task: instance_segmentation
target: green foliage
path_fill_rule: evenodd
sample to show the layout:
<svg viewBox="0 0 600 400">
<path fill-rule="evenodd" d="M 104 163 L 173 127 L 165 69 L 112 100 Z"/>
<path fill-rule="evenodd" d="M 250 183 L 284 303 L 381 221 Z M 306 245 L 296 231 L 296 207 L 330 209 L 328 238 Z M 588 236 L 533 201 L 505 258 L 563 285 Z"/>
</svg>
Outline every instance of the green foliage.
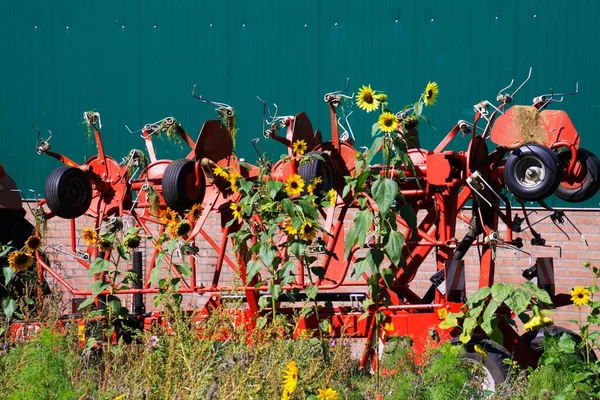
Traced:
<svg viewBox="0 0 600 400">
<path fill-rule="evenodd" d="M 76 399 L 80 396 L 72 383 L 76 358 L 76 354 L 72 349 L 68 338 L 63 335 L 54 333 L 49 330 L 42 330 L 38 339 L 20 345 L 8 350 L 7 354 L 0 358 L 0 377 L 3 399 L 19 400 L 58 399 Z"/>
<path fill-rule="evenodd" d="M 445 320 L 440 323 L 440 328 L 447 329 L 459 326 L 459 320 L 462 321 L 462 332 L 459 339 L 464 343 L 468 343 L 477 327 L 481 328 L 490 338 L 498 343 L 502 344 L 502 335 L 498 326 L 499 318 L 503 317 L 496 312 L 504 304 L 525 323 L 531 318 L 524 312 L 531 307 L 536 317 L 542 318 L 542 312 L 540 308 L 544 306 L 551 306 L 552 302 L 548 293 L 529 282 L 517 286 L 510 284 L 497 283 L 490 287 L 484 287 L 472 294 L 459 313 L 449 313 Z"/>
</svg>

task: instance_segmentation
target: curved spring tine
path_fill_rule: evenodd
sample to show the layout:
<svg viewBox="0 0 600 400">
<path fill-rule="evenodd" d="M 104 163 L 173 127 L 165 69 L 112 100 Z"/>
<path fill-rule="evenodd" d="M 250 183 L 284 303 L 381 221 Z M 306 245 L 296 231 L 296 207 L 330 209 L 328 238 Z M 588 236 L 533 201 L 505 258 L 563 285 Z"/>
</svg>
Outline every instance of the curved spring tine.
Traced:
<svg viewBox="0 0 600 400">
<path fill-rule="evenodd" d="M 350 111 L 345 117 L 346 127 L 342 126 L 340 122 L 341 118 L 338 118 L 338 125 L 343 129 L 345 137 L 345 141 L 349 139 L 350 138 L 355 141 L 355 137 L 352 130 L 350 123 L 349 123 L 348 119 L 353 112 L 354 111 Z"/>
<path fill-rule="evenodd" d="M 526 84 L 531 77 L 532 72 L 532 68 L 531 66 L 529 70 L 528 77 L 523 82 L 511 95 L 511 97 L 514 97 L 519 90 Z"/>
<path fill-rule="evenodd" d="M 499 91 L 497 95 L 497 99 L 500 99 L 502 96 L 504 91 L 505 91 L 511 87 L 512 87 L 514 83 L 514 79 L 511 79 L 511 83 L 507 86 Z"/>
<path fill-rule="evenodd" d="M 130 134 L 135 134 L 142 131 L 142 129 L 139 129 L 135 131 L 133 131 L 129 128 L 127 124 L 125 124 L 125 128 L 127 129 Z"/>
<path fill-rule="evenodd" d="M 579 91 L 579 85 L 577 81 L 576 83 L 576 88 L 574 92 L 558 93 L 554 93 L 552 89 L 551 88 L 551 93 L 540 96 L 538 97 L 551 98 L 557 97 L 561 96 L 561 100 L 553 100 L 553 102 L 562 102 L 564 96 L 576 95 Z"/>
<path fill-rule="evenodd" d="M 225 103 L 223 103 L 212 101 L 202 97 L 201 95 L 196 95 L 195 93 L 196 89 L 196 85 L 193 86 L 192 96 L 197 99 L 205 103 L 207 103 L 212 105 L 218 108 L 224 108 L 228 110 L 233 110 L 233 108 L 229 105 Z"/>
<path fill-rule="evenodd" d="M 343 131 L 340 136 L 340 140 L 342 141 L 346 141 L 349 139 L 350 135 L 347 129 L 341 123 L 341 118 L 340 116 L 337 120 L 338 125 Z"/>
<path fill-rule="evenodd" d="M 269 116 L 271 119 L 271 121 L 266 121 L 267 124 L 270 125 L 274 122 L 277 117 L 278 111 L 278 107 L 276 103 L 273 103 L 274 107 L 275 107 L 275 111 L 274 115 L 271 115 L 270 109 L 268 107 L 267 109 Z"/>
<path fill-rule="evenodd" d="M 347 77 L 346 82 L 344 89 L 326 93 L 324 96 L 324 101 L 327 102 L 334 97 L 338 96 L 346 98 L 352 98 L 354 97 L 354 93 L 350 96 L 341 94 L 344 93 L 348 90 L 349 86 L 349 77 Z"/>
<path fill-rule="evenodd" d="M 263 108 L 262 127 L 262 132 L 265 132 L 265 128 L 267 109 L 267 105 L 265 101 L 258 96 L 255 97 L 263 104 Z"/>
</svg>

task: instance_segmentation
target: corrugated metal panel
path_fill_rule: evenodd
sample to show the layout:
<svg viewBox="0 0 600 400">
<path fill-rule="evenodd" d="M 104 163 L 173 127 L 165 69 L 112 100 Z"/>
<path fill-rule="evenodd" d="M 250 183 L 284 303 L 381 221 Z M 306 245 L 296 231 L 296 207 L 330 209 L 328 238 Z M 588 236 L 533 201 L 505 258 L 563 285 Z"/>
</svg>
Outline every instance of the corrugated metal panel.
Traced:
<svg viewBox="0 0 600 400">
<path fill-rule="evenodd" d="M 208 98 L 233 104 L 239 115 L 238 153 L 249 160 L 256 159 L 249 140 L 260 135 L 262 107 L 255 95 L 278 104 L 283 115 L 306 110 L 314 125 L 328 135 L 329 123 L 323 93 L 342 88 L 346 77 L 351 77 L 351 90 L 365 83 L 388 92 L 393 107 L 397 109 L 415 100 L 429 79 L 439 82 L 442 91 L 437 106 L 426 110 L 436 129 L 424 129 L 421 134 L 424 145 L 432 148 L 459 119 L 472 119 L 472 105 L 485 98 L 493 100 L 498 90 L 513 79 L 523 80 L 530 65 L 534 68 L 533 77 L 516 98 L 516 103 L 529 104 L 533 97 L 551 89 L 570 91 L 579 80 L 581 93 L 557 106 L 568 111 L 583 138 L 582 145 L 600 155 L 600 140 L 597 135 L 600 83 L 598 77 L 600 4 L 594 0 L 571 2 L 563 0 L 486 2 L 476 1 L 412 0 L 367 2 L 360 0 L 231 0 L 177 1 L 141 0 L 125 2 L 10 0 L 0 2 L 0 48 L 5 59 L 0 67 L 0 160 L 23 188 L 43 192 L 44 179 L 57 162 L 34 153 L 35 134 L 30 124 L 54 131 L 53 148 L 81 161 L 95 152 L 81 123 L 83 111 L 93 109 L 101 112 L 107 151 L 118 160 L 143 141 L 124 130 L 125 123 L 134 128 L 172 114 L 195 136 L 203 121 L 214 116 L 212 108 L 190 98 L 192 84 L 197 84 L 200 93 Z M 356 111 L 350 119 L 360 145 L 368 145 L 373 116 Z M 165 157 L 176 158 L 182 152 L 166 144 L 158 152 Z M 277 143 L 265 143 L 264 147 L 276 158 L 282 149 Z M 465 148 L 467 140 L 459 140 L 454 148 Z M 598 207 L 598 199 L 585 204 Z"/>
</svg>

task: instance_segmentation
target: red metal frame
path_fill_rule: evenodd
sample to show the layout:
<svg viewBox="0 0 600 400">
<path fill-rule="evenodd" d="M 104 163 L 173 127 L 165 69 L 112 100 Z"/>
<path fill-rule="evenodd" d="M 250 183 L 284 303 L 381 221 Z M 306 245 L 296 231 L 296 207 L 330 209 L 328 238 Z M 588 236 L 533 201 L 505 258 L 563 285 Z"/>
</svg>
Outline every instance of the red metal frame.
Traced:
<svg viewBox="0 0 600 400">
<path fill-rule="evenodd" d="M 496 232 L 500 221 L 507 226 L 505 237 L 494 240 L 514 244 L 512 228 L 513 218 L 509 201 L 500 193 L 503 186 L 503 157 L 509 150 L 500 144 L 499 149 L 489 152 L 485 140 L 489 137 L 497 140 L 511 123 L 511 108 L 501 115 L 508 103 L 501 102 L 490 115 L 486 115 L 487 123 L 482 135 L 477 133 L 477 124 L 484 117 L 482 108 L 477 108 L 471 130 L 471 139 L 467 152 L 444 151 L 446 147 L 468 124 L 460 120 L 434 150 L 410 149 L 409 154 L 415 169 L 402 171 L 405 175 L 417 178 L 418 182 L 401 183 L 401 192 L 416 212 L 424 212 L 415 231 L 399 215 L 396 222 L 404 228 L 406 268 L 391 266 L 396 272 L 396 286 L 388 291 L 393 304 L 382 309 L 391 330 L 375 329 L 374 308 L 367 309 L 368 317 L 361 320 L 362 312 L 343 306 L 319 309 L 319 318 L 329 320 L 334 337 L 343 334 L 368 339 L 362 365 L 372 360 L 373 343 L 391 336 L 411 336 L 417 350 L 423 350 L 427 343 L 447 341 L 458 332 L 439 329 L 439 324 L 446 312 L 457 312 L 463 304 L 448 300 L 439 290 L 430 304 L 420 304 L 425 300 L 410 290 L 410 284 L 429 253 L 436 247 L 436 270 L 444 270 L 452 258 L 458 241 L 455 237 L 457 219 L 470 220 L 465 214 L 465 206 L 475 195 L 466 182 L 476 171 L 504 201 L 502 208 L 497 196 L 484 194 L 491 216 L 484 215 L 481 209 L 477 210 L 485 238 Z M 215 181 L 208 182 L 200 177 L 203 172 L 200 164 L 204 158 L 242 174 L 248 179 L 255 179 L 259 168 L 242 169 L 233 153 L 232 131 L 219 120 L 205 122 L 196 143 L 181 129 L 180 134 L 192 149 L 187 158 L 195 162 L 195 185 L 205 182 L 204 213 L 194 225 L 188 241 L 203 240 L 218 253 L 212 280 L 208 286 L 197 285 L 194 257 L 190 258 L 193 273 L 191 279 L 179 289 L 180 293 L 211 293 L 209 304 L 195 317 L 199 322 L 206 318 L 212 308 L 220 306 L 220 295 L 239 288 L 219 285 L 225 263 L 245 280 L 247 254 L 236 253 L 233 261 L 227 254 L 230 233 L 236 229 L 236 225 L 226 226 L 231 217 L 228 204 L 240 197 Z M 100 132 L 93 126 L 99 154 L 80 166 L 63 156 L 53 153 L 49 154 L 61 161 L 90 172 L 96 193 L 94 208 L 88 213 L 96 218 L 96 228 L 109 216 L 127 213 L 133 216 L 146 233 L 151 234 L 148 223 L 158 223 L 157 219 L 145 211 L 150 206 L 141 188 L 150 181 L 160 194 L 160 184 L 169 160 L 156 160 L 151 133 L 144 131 L 143 135 L 151 162 L 138 179 L 124 182 L 125 171 L 112 159 L 104 155 Z M 335 187 L 340 193 L 344 185 L 344 176 L 354 171 L 357 151 L 350 142 L 340 140 L 337 111 L 339 100 L 335 95 L 325 96 L 330 112 L 332 137 L 330 141 L 322 142 L 320 132 L 314 132 L 308 117 L 303 113 L 284 118 L 285 138 L 273 132 L 271 137 L 286 146 L 292 156 L 292 143 L 303 139 L 308 145 L 307 151 L 328 151 L 335 171 Z M 334 256 L 325 256 L 322 263 L 326 278 L 317 282 L 320 291 L 333 291 L 343 286 L 366 287 L 366 276 L 345 280 L 359 246 L 344 258 L 345 216 L 358 204 L 338 197 L 335 207 L 323 211 L 324 229 L 333 235 L 325 238 L 327 248 Z M 568 147 L 574 153 L 568 172 L 573 171 L 579 136 L 565 113 L 545 110 L 540 113 L 548 133 L 544 144 L 551 148 Z M 252 281 L 243 286 L 249 307 L 246 311 L 229 310 L 252 329 L 258 315 L 270 313 L 269 309 L 259 311 L 258 298 L 267 291 L 267 286 L 255 287 Z M 493 253 L 494 242 L 485 241 L 474 243 L 481 248 L 479 288 L 494 284 L 495 263 Z M 507 323 L 501 326 L 506 341 L 505 348 L 515 351 L 515 359 L 524 365 L 535 364 L 535 356 Z M 90 296 L 91 290 L 76 290 L 43 260 L 38 252 L 37 259 L 40 276 L 46 271 L 73 295 Z M 149 278 L 156 261 L 157 249 L 150 259 L 143 288 L 122 290 L 120 294 L 157 293 L 158 289 L 150 285 Z M 275 179 L 286 180 L 289 175 L 297 172 L 297 160 L 276 163 L 271 174 Z M 206 222 L 216 212 L 223 221 L 220 238 L 214 239 L 203 229 Z M 318 327 L 315 316 L 298 321 L 297 332 Z M 303 270 L 299 269 L 295 281 L 283 289 L 306 289 Z M 145 326 L 163 322 L 159 314 L 154 313 L 145 319 Z M 279 314 L 292 316 L 297 309 L 277 305 Z M 75 221 L 71 221 L 72 247 L 76 251 Z M 103 201 L 102 195 L 108 191 L 117 195 L 110 201 Z M 137 203 L 132 207 L 132 192 L 137 193 Z M 368 199 L 372 208 L 377 207 L 373 199 Z M 90 267 L 85 261 L 78 260 L 86 268 Z"/>
</svg>

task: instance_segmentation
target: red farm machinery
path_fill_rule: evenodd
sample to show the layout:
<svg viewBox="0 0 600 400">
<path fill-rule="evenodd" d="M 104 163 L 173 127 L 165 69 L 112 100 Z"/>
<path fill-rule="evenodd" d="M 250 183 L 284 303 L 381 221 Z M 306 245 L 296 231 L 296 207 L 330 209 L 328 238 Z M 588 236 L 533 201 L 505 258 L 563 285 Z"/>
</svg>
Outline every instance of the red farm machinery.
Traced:
<svg viewBox="0 0 600 400">
<path fill-rule="evenodd" d="M 319 178 L 322 190 L 336 190 L 331 207 L 318 207 L 323 235 L 319 262 L 324 271 L 315 284 L 318 288 L 319 314 L 299 319 L 294 334 L 316 329 L 321 321 L 328 320 L 330 335 L 366 339 L 362 366 L 373 360 L 375 346 L 392 336 L 410 336 L 418 352 L 427 344 L 455 340 L 460 331 L 438 327 L 448 312 L 458 312 L 467 300 L 464 257 L 470 249 L 479 248 L 479 289 L 494 284 L 496 247 L 520 248 L 527 244 L 515 234 L 528 229 L 532 236 L 531 246 L 545 246 L 545 241 L 529 221 L 526 203 L 536 201 L 560 222 L 567 218 L 562 211 L 553 209 L 543 201 L 553 194 L 565 201 L 578 202 L 591 198 L 598 190 L 599 161 L 592 153 L 580 148 L 580 137 L 566 112 L 545 109 L 570 93 L 537 96 L 531 106 L 511 105 L 515 95 L 525 82 L 510 94 L 512 84 L 500 91 L 495 102 L 483 101 L 475 105 L 473 122 L 459 121 L 433 150 L 408 146 L 411 168 L 391 170 L 375 163 L 369 169 L 396 181 L 405 207 L 418 217 L 412 221 L 396 203 L 391 206 L 404 240 L 400 250 L 406 265 L 390 265 L 394 275 L 392 287 L 382 286 L 391 303 L 381 308 L 363 307 L 369 275 L 349 276 L 362 248 L 369 245 L 369 237 L 346 252 L 349 219 L 360 206 L 351 192 L 343 193 L 348 177 L 354 175 L 359 159 L 351 130 L 338 113 L 341 102 L 352 97 L 341 91 L 329 93 L 323 97 L 330 113 L 331 135 L 328 141 L 313 126 L 305 113 L 268 118 L 264 136 L 286 146 L 288 155 L 293 155 L 293 144 L 301 141 L 306 144 L 306 154 L 315 156 L 308 162 L 300 162 L 298 158 L 284 159 L 267 168 L 273 181 L 285 182 L 296 173 L 306 182 Z M 282 285 L 282 291 L 295 291 L 297 302 L 276 298 L 265 307 L 259 299 L 271 296 L 259 273 L 250 280 L 245 279 L 252 258 L 229 238 L 241 225 L 232 222 L 232 206 L 241 198 L 230 182 L 218 175 L 219 167 L 249 182 L 257 178 L 269 163 L 261 158 L 256 167 L 238 159 L 234 153 L 235 113 L 230 105 L 211 102 L 193 93 L 195 97 L 216 107 L 219 118 L 205 122 L 195 143 L 172 117 L 142 127 L 149 163 L 140 151 L 132 151 L 122 164 L 103 153 L 99 114 L 86 112 L 85 119 L 94 135 L 99 153 L 80 165 L 62 155 L 51 152 L 47 141 L 39 141 L 38 154 L 46 153 L 65 164 L 52 172 L 46 181 L 46 199 L 38 204 L 46 219 L 54 217 L 71 219 L 71 255 L 87 270 L 94 258 L 109 258 L 110 254 L 90 245 L 85 252 L 79 251 L 75 218 L 84 215 L 92 218 L 95 231 L 107 230 L 114 221 L 126 217 L 156 243 L 168 228 L 161 215 L 171 209 L 183 216 L 195 205 L 202 205 L 202 214 L 191 221 L 190 231 L 183 235 L 178 255 L 187 259 L 192 273 L 184 277 L 169 256 L 163 261 L 181 281 L 178 293 L 204 295 L 207 299 L 204 309 L 194 315 L 198 326 L 215 307 L 224 307 L 224 300 L 233 293 L 242 293 L 244 307 L 229 311 L 250 330 L 256 327 L 257 318 L 271 313 L 273 303 L 280 315 L 296 316 L 310 282 L 303 264 L 294 265 L 294 279 Z M 146 328 L 155 323 L 166 323 L 159 312 L 145 313 L 142 296 L 160 291 L 152 278 L 160 248 L 151 245 L 145 266 L 140 255 L 133 257 L 134 270 L 140 276 L 133 288 L 110 292 L 116 295 L 135 295 L 132 313 Z M 537 356 L 526 337 L 520 336 L 505 319 L 499 321 L 505 347 L 490 344 L 484 334 L 477 343 L 489 343 L 487 351 L 513 358 L 525 367 L 537 364 Z M 525 274 L 549 293 L 556 306 L 568 304 L 569 295 L 554 293 L 552 258 L 540 258 Z M 178 136 L 189 149 L 188 156 L 178 160 L 157 160 L 152 139 L 162 133 Z M 74 296 L 94 296 L 97 307 L 108 291 L 77 290 L 37 252 L 39 278 L 49 275 Z M 195 250 L 201 241 L 218 254 L 209 279 L 199 282 Z M 410 287 L 418 271 L 433 251 L 436 272 L 431 278 L 431 288 L 420 296 Z M 461 151 L 446 149 L 459 134 L 470 138 L 467 148 Z M 205 229 L 210 218 L 217 220 L 222 230 L 216 237 Z M 241 277 L 242 285 L 222 284 L 225 273 Z M 457 238 L 457 220 L 469 224 L 465 237 Z M 369 191 L 363 196 L 374 210 L 378 207 Z M 376 321 L 375 312 L 383 312 L 386 321 Z M 406 116 L 406 110 L 395 115 L 401 122 Z M 93 274 L 93 280 L 103 280 L 103 274 Z M 514 212 L 515 203 L 524 217 Z"/>
</svg>

